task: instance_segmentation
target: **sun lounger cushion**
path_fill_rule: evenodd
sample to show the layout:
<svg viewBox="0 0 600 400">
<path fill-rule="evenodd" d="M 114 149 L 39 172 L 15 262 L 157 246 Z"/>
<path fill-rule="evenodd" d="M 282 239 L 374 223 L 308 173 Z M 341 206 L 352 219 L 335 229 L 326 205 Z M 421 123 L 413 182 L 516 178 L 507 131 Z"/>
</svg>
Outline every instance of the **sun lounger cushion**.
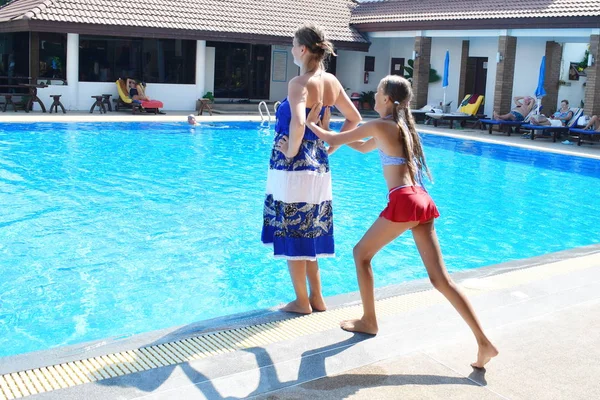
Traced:
<svg viewBox="0 0 600 400">
<path fill-rule="evenodd" d="M 155 100 L 151 100 L 147 101 L 141 101 L 141 106 L 144 108 L 152 109 L 156 108 L 161 109 L 159 108 L 163 108 L 163 104 L 161 101 Z"/>
<path fill-rule="evenodd" d="M 600 131 L 597 131 L 589 129 L 574 128 L 570 128 L 569 131 L 573 133 L 581 134 L 586 135 L 600 135 Z"/>
<path fill-rule="evenodd" d="M 136 100 L 136 101 L 132 100 L 127 94 L 126 82 L 122 79 L 118 79 L 116 82 L 118 92 L 120 99 L 123 103 L 129 104 L 134 103 L 140 104 L 143 108 L 154 109 L 159 109 L 164 107 L 163 103 L 157 100 L 141 101 Z M 138 91 L 143 94 L 143 88 L 138 84 Z"/>
</svg>

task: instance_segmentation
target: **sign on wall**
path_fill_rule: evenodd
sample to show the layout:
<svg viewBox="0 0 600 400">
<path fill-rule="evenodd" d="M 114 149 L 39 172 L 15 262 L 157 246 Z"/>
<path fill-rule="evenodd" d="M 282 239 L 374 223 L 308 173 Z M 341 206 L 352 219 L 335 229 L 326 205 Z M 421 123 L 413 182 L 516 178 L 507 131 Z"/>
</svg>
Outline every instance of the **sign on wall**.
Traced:
<svg viewBox="0 0 600 400">
<path fill-rule="evenodd" d="M 288 51 L 274 51 L 273 54 L 272 79 L 273 82 L 287 82 L 287 63 Z"/>
</svg>

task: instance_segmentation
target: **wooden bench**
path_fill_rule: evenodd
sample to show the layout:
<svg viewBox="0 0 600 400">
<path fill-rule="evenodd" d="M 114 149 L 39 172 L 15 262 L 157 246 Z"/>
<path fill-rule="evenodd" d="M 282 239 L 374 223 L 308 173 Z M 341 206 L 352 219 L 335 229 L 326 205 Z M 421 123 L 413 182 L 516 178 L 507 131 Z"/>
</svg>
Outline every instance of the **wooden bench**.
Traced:
<svg viewBox="0 0 600 400">
<path fill-rule="evenodd" d="M 203 112 L 206 108 L 208 111 L 210 116 L 211 115 L 212 117 L 212 108 L 210 104 L 211 100 L 207 98 L 202 98 L 197 100 L 196 108 L 198 112 L 198 116 L 202 115 Z"/>
<path fill-rule="evenodd" d="M 7 112 L 7 108 L 10 104 L 15 112 L 19 109 L 23 109 L 25 112 L 29 112 L 27 105 L 28 104 L 30 95 L 21 93 L 0 93 L 0 96 L 3 96 L 5 98 L 5 102 L 3 104 L 3 112 Z M 19 97 L 22 99 L 20 101 L 14 102 L 12 98 Z"/>
<path fill-rule="evenodd" d="M 50 112 L 51 114 L 54 107 L 55 113 L 58 113 L 58 107 L 60 106 L 63 112 L 63 114 L 66 114 L 66 111 L 60 100 L 61 95 L 51 95 L 49 96 L 53 98 L 53 102 L 49 109 L 49 114 Z"/>
<path fill-rule="evenodd" d="M 107 112 L 103 102 L 103 96 L 101 95 L 92 95 L 91 98 L 95 99 L 95 101 L 92 105 L 90 109 L 90 113 L 94 112 L 95 107 L 98 107 L 101 114 L 104 113 L 104 114 Z"/>
</svg>

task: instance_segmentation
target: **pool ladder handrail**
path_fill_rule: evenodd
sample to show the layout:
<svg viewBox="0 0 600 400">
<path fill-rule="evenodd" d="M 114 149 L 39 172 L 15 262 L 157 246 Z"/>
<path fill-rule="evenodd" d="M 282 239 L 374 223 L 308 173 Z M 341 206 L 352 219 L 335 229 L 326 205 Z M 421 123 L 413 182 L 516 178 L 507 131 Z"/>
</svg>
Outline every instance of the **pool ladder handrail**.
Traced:
<svg viewBox="0 0 600 400">
<path fill-rule="evenodd" d="M 268 121 L 270 124 L 271 120 L 271 115 L 269 111 L 268 107 L 265 101 L 261 101 L 258 106 L 258 110 L 261 117 L 261 121 L 264 122 L 265 120 L 265 118 L 262 110 L 261 108 L 264 104 L 264 108 L 268 117 Z"/>
<path fill-rule="evenodd" d="M 268 116 L 268 120 L 270 124 L 271 120 L 271 115 L 269 111 L 267 103 L 265 101 L 261 101 L 258 106 L 258 110 L 261 117 L 261 121 L 264 122 L 265 120 L 261 107 L 261 105 L 264 105 L 264 107 Z M 277 110 L 277 109 L 281 103 L 278 101 L 276 101 L 273 106 L 274 112 L 275 114 Z"/>
</svg>

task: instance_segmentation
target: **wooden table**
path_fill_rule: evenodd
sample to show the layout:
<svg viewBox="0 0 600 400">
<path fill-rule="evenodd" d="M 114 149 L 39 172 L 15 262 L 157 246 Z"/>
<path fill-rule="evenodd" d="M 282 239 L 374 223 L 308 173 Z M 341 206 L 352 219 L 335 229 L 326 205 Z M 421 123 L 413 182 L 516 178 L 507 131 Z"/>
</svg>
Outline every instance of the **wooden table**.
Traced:
<svg viewBox="0 0 600 400">
<path fill-rule="evenodd" d="M 30 96 L 24 111 L 29 112 L 32 108 L 34 102 L 39 103 L 42 110 L 45 114 L 46 110 L 45 106 L 42 102 L 37 95 L 37 88 L 45 88 L 49 85 L 43 84 L 2 84 L 0 87 L 0 95 L 5 96 L 7 95 L 12 96 Z M 2 89 L 27 89 L 29 93 L 9 93 Z"/>
<path fill-rule="evenodd" d="M 46 113 L 46 109 L 43 103 L 39 98 L 37 95 L 37 89 L 40 88 L 45 88 L 49 85 L 41 83 L 43 84 L 21 84 L 20 86 L 28 88 L 30 92 L 30 98 L 27 105 L 27 110 L 31 110 L 34 102 L 37 102 L 40 106 L 42 110 L 43 113 Z"/>
</svg>

